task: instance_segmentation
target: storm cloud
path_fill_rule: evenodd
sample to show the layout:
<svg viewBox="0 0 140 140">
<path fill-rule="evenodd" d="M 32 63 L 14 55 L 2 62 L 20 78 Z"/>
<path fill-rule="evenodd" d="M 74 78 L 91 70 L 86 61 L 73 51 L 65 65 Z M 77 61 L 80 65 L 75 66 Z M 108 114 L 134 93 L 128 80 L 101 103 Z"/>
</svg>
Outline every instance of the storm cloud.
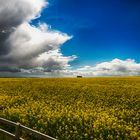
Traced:
<svg viewBox="0 0 140 140">
<path fill-rule="evenodd" d="M 71 56 L 65 57 L 61 52 L 60 46 L 64 43 L 72 38 L 72 37 L 64 33 L 57 31 L 51 29 L 46 23 L 42 23 L 38 24 L 38 26 L 31 25 L 31 21 L 37 18 L 41 15 L 41 11 L 48 5 L 48 2 L 44 0 L 3 0 L 5 1 L 0 1 L 0 73 L 5 72 L 9 72 L 13 73 L 18 72 L 33 72 L 37 71 L 44 72 L 50 72 L 67 69 L 69 66 L 69 62 L 75 59 L 77 57 L 75 56 Z"/>
</svg>

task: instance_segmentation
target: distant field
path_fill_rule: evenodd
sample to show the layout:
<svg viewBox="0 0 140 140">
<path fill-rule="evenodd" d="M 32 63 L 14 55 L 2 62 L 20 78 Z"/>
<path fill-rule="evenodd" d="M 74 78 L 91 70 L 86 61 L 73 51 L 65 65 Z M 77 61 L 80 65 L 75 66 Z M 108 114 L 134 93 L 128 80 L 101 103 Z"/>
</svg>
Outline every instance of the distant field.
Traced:
<svg viewBox="0 0 140 140">
<path fill-rule="evenodd" d="M 27 79 L 21 78 L 22 79 L 14 78 L 0 78 L 0 117 L 2 117 L 22 124 L 39 131 L 47 134 L 60 140 L 117 140 L 140 140 L 140 77 L 115 77 L 113 78 L 56 78 L 31 78 Z"/>
</svg>

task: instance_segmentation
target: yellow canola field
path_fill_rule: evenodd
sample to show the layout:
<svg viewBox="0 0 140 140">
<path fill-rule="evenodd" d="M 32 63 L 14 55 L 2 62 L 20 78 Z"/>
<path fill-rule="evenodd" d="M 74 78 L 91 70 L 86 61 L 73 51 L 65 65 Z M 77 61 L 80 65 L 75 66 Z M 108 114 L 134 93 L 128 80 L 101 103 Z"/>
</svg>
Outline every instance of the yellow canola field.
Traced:
<svg viewBox="0 0 140 140">
<path fill-rule="evenodd" d="M 0 78 L 0 117 L 1 117 L 17 122 L 51 136 L 60 140 L 127 140 L 140 140 L 140 77 L 113 77 L 103 78 L 98 78 Z"/>
</svg>

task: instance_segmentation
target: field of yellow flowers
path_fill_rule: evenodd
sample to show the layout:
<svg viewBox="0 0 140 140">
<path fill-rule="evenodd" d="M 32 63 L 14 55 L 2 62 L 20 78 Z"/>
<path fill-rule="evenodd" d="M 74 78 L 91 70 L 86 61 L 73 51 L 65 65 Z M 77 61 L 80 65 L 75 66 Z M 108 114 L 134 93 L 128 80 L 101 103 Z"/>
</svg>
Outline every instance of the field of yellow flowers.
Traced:
<svg viewBox="0 0 140 140">
<path fill-rule="evenodd" d="M 26 78 L 0 78 L 0 117 L 1 117 L 17 122 L 19 122 L 24 125 L 44 133 L 60 140 L 130 140 L 140 140 L 140 77 L 114 77 L 110 78 Z"/>
</svg>

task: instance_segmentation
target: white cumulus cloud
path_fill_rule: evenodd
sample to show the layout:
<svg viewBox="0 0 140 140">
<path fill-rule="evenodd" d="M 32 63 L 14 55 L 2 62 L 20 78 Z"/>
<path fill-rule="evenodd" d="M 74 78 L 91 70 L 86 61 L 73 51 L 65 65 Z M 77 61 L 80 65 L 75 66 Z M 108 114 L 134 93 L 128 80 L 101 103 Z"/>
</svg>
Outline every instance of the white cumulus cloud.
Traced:
<svg viewBox="0 0 140 140">
<path fill-rule="evenodd" d="M 72 71 L 68 71 L 65 73 L 70 73 L 74 75 L 91 76 L 135 76 L 140 75 L 140 63 L 138 63 L 134 60 L 132 59 L 128 59 L 124 60 L 118 59 L 116 58 L 111 61 L 105 62 L 100 63 L 94 66 L 85 66 Z"/>
<path fill-rule="evenodd" d="M 70 67 L 69 62 L 75 59 L 77 57 L 75 56 L 64 56 L 61 52 L 61 45 L 72 38 L 73 37 L 59 31 L 53 30 L 45 23 L 39 23 L 38 26 L 31 25 L 31 21 L 34 19 L 39 17 L 44 7 L 48 5 L 48 2 L 45 0 L 6 0 L 2 1 L 2 0 L 0 2 L 0 73 L 7 72 L 34 72 L 38 71 L 43 72 L 51 72 L 55 71 L 64 70 L 69 67 Z"/>
</svg>

